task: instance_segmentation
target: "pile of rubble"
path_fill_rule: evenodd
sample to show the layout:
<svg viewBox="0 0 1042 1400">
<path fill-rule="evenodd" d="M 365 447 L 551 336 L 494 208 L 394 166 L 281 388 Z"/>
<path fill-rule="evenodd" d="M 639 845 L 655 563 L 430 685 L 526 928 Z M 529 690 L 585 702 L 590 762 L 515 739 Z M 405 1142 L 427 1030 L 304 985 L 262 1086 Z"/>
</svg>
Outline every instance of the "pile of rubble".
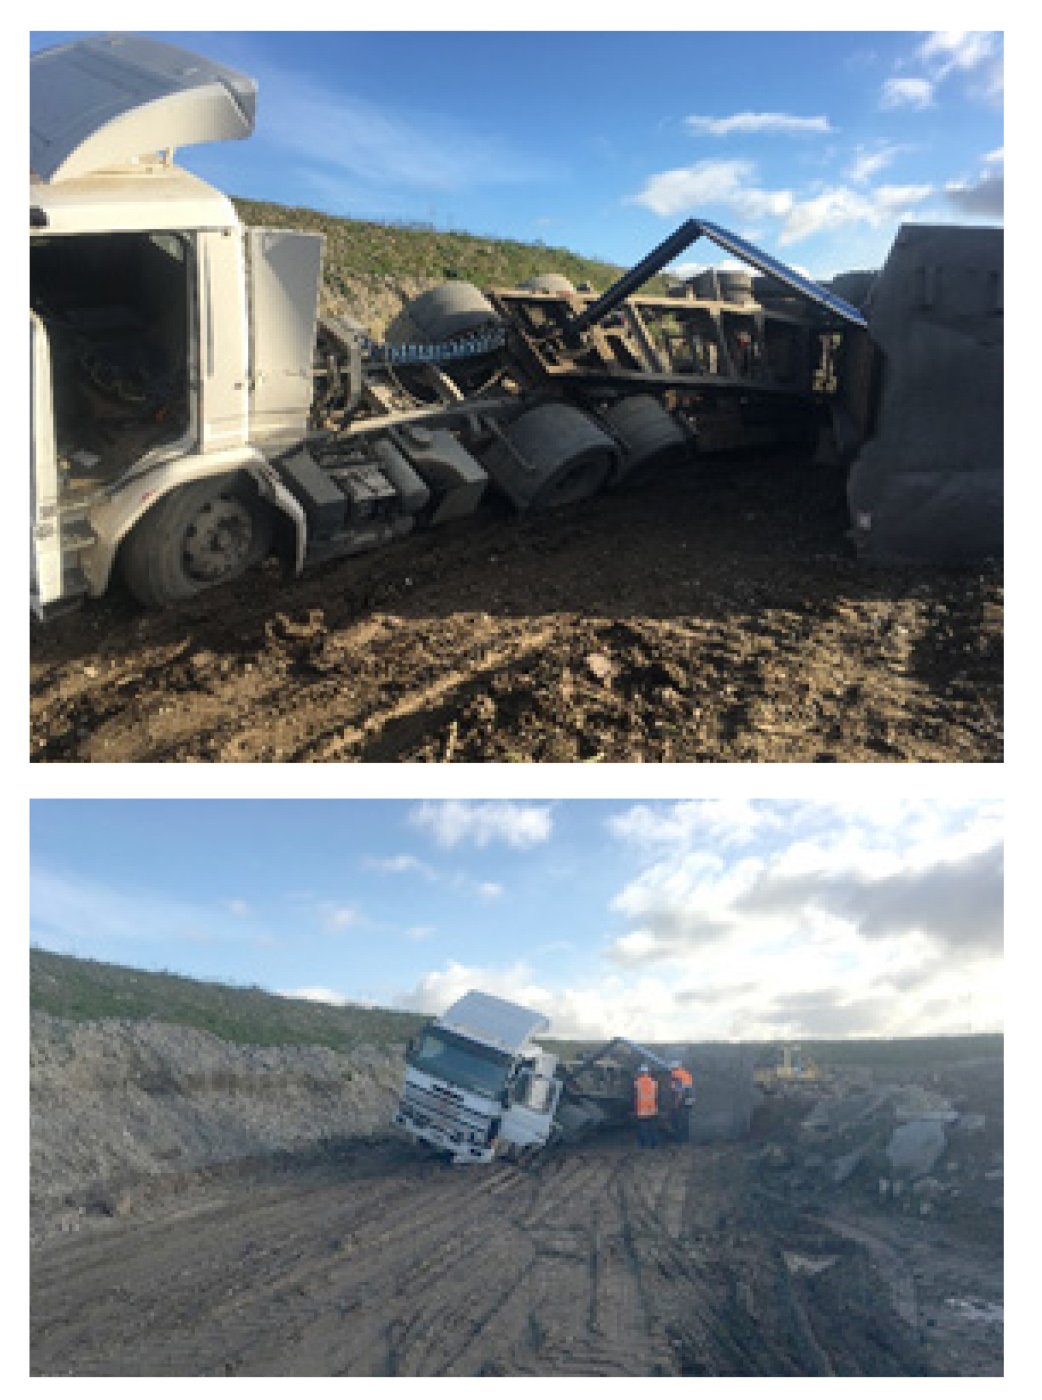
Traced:
<svg viewBox="0 0 1042 1400">
<path fill-rule="evenodd" d="M 786 1128 L 761 1150 L 760 1162 L 768 1172 L 788 1174 L 791 1188 L 818 1197 L 842 1192 L 872 1198 L 901 1213 L 952 1219 L 981 1211 L 1001 1214 L 1003 1207 L 1003 1164 L 1001 1063 L 996 1064 L 991 1075 L 978 1083 L 976 1095 L 946 1093 L 918 1082 L 873 1084 L 869 1076 L 843 1075 L 809 1093 L 806 1088 L 788 1098 Z M 992 1091 L 987 1113 L 971 1103 L 986 1085 Z"/>
</svg>

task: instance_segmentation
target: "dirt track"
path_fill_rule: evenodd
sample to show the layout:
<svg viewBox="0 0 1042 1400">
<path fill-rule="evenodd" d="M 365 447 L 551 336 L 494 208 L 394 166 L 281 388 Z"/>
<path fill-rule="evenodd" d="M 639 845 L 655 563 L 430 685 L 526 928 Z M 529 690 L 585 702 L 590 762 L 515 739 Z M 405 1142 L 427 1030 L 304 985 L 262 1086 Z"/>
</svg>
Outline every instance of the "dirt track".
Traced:
<svg viewBox="0 0 1042 1400">
<path fill-rule="evenodd" d="M 1002 582 L 997 568 L 969 574 L 866 568 L 849 556 L 842 476 L 775 457 L 758 462 L 711 461 L 662 473 L 639 489 L 591 501 L 553 517 L 507 519 L 491 508 L 480 519 L 415 536 L 378 555 L 334 564 L 286 586 L 274 565 L 173 614 L 148 616 L 120 593 L 32 633 L 31 758 L 40 761 L 344 760 L 679 761 L 1000 761 L 1002 757 Z"/>
<path fill-rule="evenodd" d="M 32 1368 L 34 1373 L 117 1374 L 585 1375 L 994 1374 L 1002 1369 L 1001 1327 L 973 1327 L 947 1303 L 946 1293 L 1001 1294 L 1001 1252 L 952 1250 L 938 1225 L 835 1220 L 766 1195 L 756 1183 L 747 1147 L 669 1147 L 641 1153 L 625 1138 L 547 1155 L 527 1165 L 453 1169 L 393 1143 L 353 1146 L 244 1172 L 220 1173 L 149 1211 L 144 1219 L 104 1218 L 76 1238 L 56 1237 L 34 1251 L 32 1277 Z"/>
</svg>

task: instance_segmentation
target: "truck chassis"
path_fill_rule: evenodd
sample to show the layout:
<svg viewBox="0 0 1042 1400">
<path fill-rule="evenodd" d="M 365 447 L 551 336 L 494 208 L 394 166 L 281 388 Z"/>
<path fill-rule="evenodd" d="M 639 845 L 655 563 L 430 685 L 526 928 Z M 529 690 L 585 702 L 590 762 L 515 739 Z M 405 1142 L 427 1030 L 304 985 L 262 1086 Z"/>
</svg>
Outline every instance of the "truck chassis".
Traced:
<svg viewBox="0 0 1042 1400">
<path fill-rule="evenodd" d="M 169 606 L 236 577 L 273 552 L 293 575 L 314 563 L 379 547 L 413 531 L 472 514 L 491 490 L 519 511 L 557 509 L 628 482 L 662 461 L 715 451 L 815 440 L 840 418 L 843 382 L 863 375 L 871 358 L 863 316 L 848 303 L 715 224 L 691 219 L 599 296 L 551 276 L 486 293 L 461 281 L 430 289 L 407 306 L 379 345 L 356 323 L 320 313 L 322 239 L 314 234 L 242 228 L 229 201 L 161 158 L 147 157 L 134 145 L 137 110 L 118 81 L 130 66 L 154 88 L 148 136 L 153 138 L 157 107 L 168 101 L 173 140 L 187 100 L 201 104 L 186 140 L 248 135 L 252 125 L 251 80 L 151 40 L 121 37 L 66 45 L 33 58 L 34 111 L 42 112 L 30 190 L 31 294 L 31 606 L 41 618 L 106 590 L 115 566 L 143 605 Z M 699 237 L 707 237 L 761 275 L 712 274 L 668 297 L 637 293 Z M 77 82 L 85 63 L 95 90 L 100 72 L 112 74 L 118 122 L 99 104 L 86 138 Z"/>
</svg>

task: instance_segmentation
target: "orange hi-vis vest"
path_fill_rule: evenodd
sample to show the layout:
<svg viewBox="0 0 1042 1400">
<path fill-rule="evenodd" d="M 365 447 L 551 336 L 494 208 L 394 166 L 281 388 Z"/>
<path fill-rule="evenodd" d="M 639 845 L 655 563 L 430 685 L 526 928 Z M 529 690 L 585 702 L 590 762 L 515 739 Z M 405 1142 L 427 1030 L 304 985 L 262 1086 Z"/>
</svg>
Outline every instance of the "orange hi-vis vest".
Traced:
<svg viewBox="0 0 1042 1400">
<path fill-rule="evenodd" d="M 693 1085 L 693 1081 L 691 1073 L 685 1067 L 681 1066 L 671 1071 L 671 1077 L 675 1088 L 681 1087 L 685 1090 L 690 1090 Z"/>
<path fill-rule="evenodd" d="M 649 1075 L 639 1075 L 635 1082 L 635 1090 L 636 1112 L 638 1119 L 657 1116 L 657 1082 Z"/>
</svg>

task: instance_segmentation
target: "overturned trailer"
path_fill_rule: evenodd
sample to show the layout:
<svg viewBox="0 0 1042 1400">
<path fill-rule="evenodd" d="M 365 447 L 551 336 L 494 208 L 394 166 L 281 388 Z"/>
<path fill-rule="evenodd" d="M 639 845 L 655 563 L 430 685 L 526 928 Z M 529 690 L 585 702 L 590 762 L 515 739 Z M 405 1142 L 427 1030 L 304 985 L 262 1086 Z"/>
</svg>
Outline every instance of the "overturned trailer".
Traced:
<svg viewBox="0 0 1042 1400">
<path fill-rule="evenodd" d="M 860 313 L 778 267 L 801 294 L 797 304 L 769 310 L 724 288 L 711 299 L 636 298 L 632 293 L 698 235 L 734 246 L 735 240 L 708 223 L 692 221 L 599 298 L 550 284 L 490 292 L 453 282 L 417 297 L 381 345 L 357 325 L 319 314 L 323 239 L 312 233 L 243 227 L 229 200 L 172 162 L 179 144 L 245 138 L 253 130 L 257 86 L 246 76 L 150 38 L 111 34 L 45 50 L 31 60 L 30 243 L 31 603 L 41 617 L 106 590 L 117 567 L 142 603 L 171 604 L 238 575 L 273 551 L 295 572 L 316 561 L 380 546 L 418 527 L 471 514 L 490 490 L 522 510 L 558 507 L 624 481 L 651 463 L 695 449 L 813 436 L 833 385 L 830 357 L 841 325 L 861 326 Z"/>
<path fill-rule="evenodd" d="M 323 241 L 316 233 L 243 227 L 230 200 L 172 162 L 175 146 L 249 137 L 256 117 L 257 84 L 243 74 L 151 38 L 108 34 L 42 51 L 31 59 L 30 241 L 31 607 L 41 618 L 105 591 L 117 569 L 142 604 L 168 606 L 235 577 L 274 552 L 292 575 L 317 562 L 382 546 L 412 531 L 472 514 L 491 491 L 522 511 L 559 507 L 632 480 L 655 463 L 700 452 L 827 439 L 847 459 L 871 430 L 880 374 L 866 319 L 853 305 L 707 220 L 690 220 L 599 296 L 550 277 L 487 292 L 460 281 L 433 288 L 408 305 L 380 344 L 353 321 L 320 313 Z M 697 238 L 706 238 L 759 272 L 758 280 L 717 274 L 694 295 L 650 297 L 640 290 Z M 859 518 L 874 528 L 880 512 L 859 507 Z"/>
<path fill-rule="evenodd" d="M 486 993 L 471 990 L 410 1043 L 400 1098 L 392 1121 L 413 1139 L 449 1156 L 454 1163 L 489 1162 L 498 1157 L 513 1157 L 558 1142 L 573 1142 L 600 1131 L 623 1126 L 634 1120 L 634 1080 L 637 1067 L 644 1063 L 659 1083 L 660 1121 L 668 1133 L 676 1126 L 670 1108 L 669 1061 L 651 1049 L 619 1036 L 574 1061 L 564 1061 L 533 1039 L 550 1028 L 548 1020 L 538 1012 Z M 694 1097 L 688 1110 L 690 1142 L 711 1142 L 745 1137 L 749 1129 L 756 1096 L 751 1057 L 742 1047 L 714 1047 L 686 1053 L 683 1059 L 695 1077 Z"/>
</svg>

